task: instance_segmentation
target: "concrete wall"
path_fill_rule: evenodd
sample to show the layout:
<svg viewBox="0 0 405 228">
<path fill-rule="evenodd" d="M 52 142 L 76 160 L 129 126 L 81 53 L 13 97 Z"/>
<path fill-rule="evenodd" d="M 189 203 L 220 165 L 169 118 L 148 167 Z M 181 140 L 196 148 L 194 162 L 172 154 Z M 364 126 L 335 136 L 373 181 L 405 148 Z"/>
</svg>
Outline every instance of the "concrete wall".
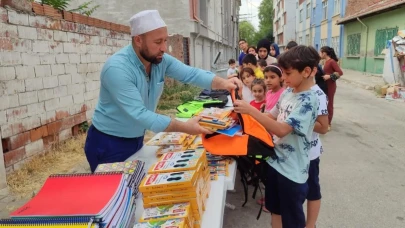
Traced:
<svg viewBox="0 0 405 228">
<path fill-rule="evenodd" d="M 349 69 L 375 74 L 382 74 L 383 70 L 384 60 L 384 55 L 375 56 L 374 53 L 375 42 L 376 32 L 378 29 L 391 28 L 397 27 L 401 30 L 405 29 L 405 22 L 404 18 L 405 12 L 405 7 L 391 11 L 366 18 L 362 19 L 364 24 L 369 27 L 368 35 L 366 32 L 366 28 L 357 21 L 345 24 L 344 27 L 344 34 L 345 32 L 344 41 L 345 45 L 344 50 L 345 55 L 343 59 L 343 67 Z M 355 57 L 351 57 L 347 56 L 347 36 L 356 33 L 361 33 L 360 55 Z"/>
</svg>

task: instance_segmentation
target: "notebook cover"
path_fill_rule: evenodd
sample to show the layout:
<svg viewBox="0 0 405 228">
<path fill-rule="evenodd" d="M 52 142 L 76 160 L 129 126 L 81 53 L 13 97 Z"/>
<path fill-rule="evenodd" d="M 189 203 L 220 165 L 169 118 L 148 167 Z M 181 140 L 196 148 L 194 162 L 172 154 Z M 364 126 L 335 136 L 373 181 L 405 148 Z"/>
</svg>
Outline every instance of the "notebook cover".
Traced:
<svg viewBox="0 0 405 228">
<path fill-rule="evenodd" d="M 82 174 L 60 175 L 52 175 L 48 178 L 43 186 L 36 196 L 23 206 L 11 213 L 10 217 L 32 217 L 45 216 L 49 217 L 60 216 L 95 216 L 100 215 L 104 208 L 107 207 L 119 190 L 123 181 L 124 174 L 120 173 L 99 173 L 95 174 Z"/>
<path fill-rule="evenodd" d="M 19 219 L 0 219 L 0 227 L 3 228 L 7 227 L 14 228 L 38 227 L 55 227 L 59 228 L 66 227 L 75 227 L 79 228 L 96 227 L 96 224 L 92 222 L 94 220 L 89 217 L 60 217 L 58 218 L 41 218 Z"/>
</svg>

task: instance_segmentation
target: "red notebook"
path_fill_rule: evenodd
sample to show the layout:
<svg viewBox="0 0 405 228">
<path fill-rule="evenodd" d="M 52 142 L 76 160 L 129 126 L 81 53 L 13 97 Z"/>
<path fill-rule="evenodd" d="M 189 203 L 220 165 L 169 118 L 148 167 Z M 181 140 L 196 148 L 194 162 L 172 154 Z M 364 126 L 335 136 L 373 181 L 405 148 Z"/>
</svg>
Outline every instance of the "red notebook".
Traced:
<svg viewBox="0 0 405 228">
<path fill-rule="evenodd" d="M 17 217 L 68 216 L 99 216 L 106 212 L 111 205 L 115 203 L 124 187 L 124 174 L 120 173 L 98 173 L 94 174 L 51 175 L 46 181 L 44 185 L 35 197 L 23 206 L 12 213 L 10 216 L 15 218 Z"/>
</svg>

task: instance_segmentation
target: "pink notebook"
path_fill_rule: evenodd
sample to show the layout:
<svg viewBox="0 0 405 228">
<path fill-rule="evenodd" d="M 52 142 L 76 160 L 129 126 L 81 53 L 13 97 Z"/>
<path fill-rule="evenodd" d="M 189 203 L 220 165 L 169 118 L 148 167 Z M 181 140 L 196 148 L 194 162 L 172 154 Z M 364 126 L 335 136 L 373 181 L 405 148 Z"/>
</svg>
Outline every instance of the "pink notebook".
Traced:
<svg viewBox="0 0 405 228">
<path fill-rule="evenodd" d="M 124 175 L 121 173 L 97 173 L 95 174 L 82 174 L 60 175 L 52 175 L 48 178 L 43 186 L 36 196 L 23 206 L 12 213 L 10 217 L 40 217 L 45 216 L 49 217 L 60 216 L 94 216 L 99 217 L 106 213 L 111 206 L 117 201 L 121 191 L 124 187 Z"/>
</svg>

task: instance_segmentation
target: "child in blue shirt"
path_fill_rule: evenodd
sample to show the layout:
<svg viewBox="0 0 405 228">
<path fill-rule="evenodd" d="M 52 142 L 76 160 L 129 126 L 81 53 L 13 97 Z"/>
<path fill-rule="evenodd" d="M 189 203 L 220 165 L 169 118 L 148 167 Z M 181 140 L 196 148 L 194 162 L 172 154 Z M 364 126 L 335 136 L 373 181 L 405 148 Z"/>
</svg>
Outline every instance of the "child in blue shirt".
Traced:
<svg viewBox="0 0 405 228">
<path fill-rule="evenodd" d="M 311 147 L 311 138 L 318 112 L 319 104 L 315 91 L 311 90 L 313 83 L 313 76 L 315 75 L 320 58 L 318 53 L 314 48 L 301 45 L 293 48 L 279 56 L 278 61 L 280 67 L 283 71 L 283 77 L 284 82 L 288 88 L 284 91 L 275 107 L 270 112 L 270 117 L 266 114 L 262 113 L 245 102 L 239 100 L 234 102 L 234 108 L 235 112 L 249 114 L 262 124 L 269 132 L 273 134 L 276 154 L 277 158 L 269 158 L 267 161 L 269 165 L 265 193 L 265 206 L 272 214 L 271 224 L 273 228 L 304 228 L 306 224 L 303 208 L 303 204 L 306 198 L 308 191 L 308 185 L 307 183 L 310 160 L 308 154 Z"/>
</svg>

